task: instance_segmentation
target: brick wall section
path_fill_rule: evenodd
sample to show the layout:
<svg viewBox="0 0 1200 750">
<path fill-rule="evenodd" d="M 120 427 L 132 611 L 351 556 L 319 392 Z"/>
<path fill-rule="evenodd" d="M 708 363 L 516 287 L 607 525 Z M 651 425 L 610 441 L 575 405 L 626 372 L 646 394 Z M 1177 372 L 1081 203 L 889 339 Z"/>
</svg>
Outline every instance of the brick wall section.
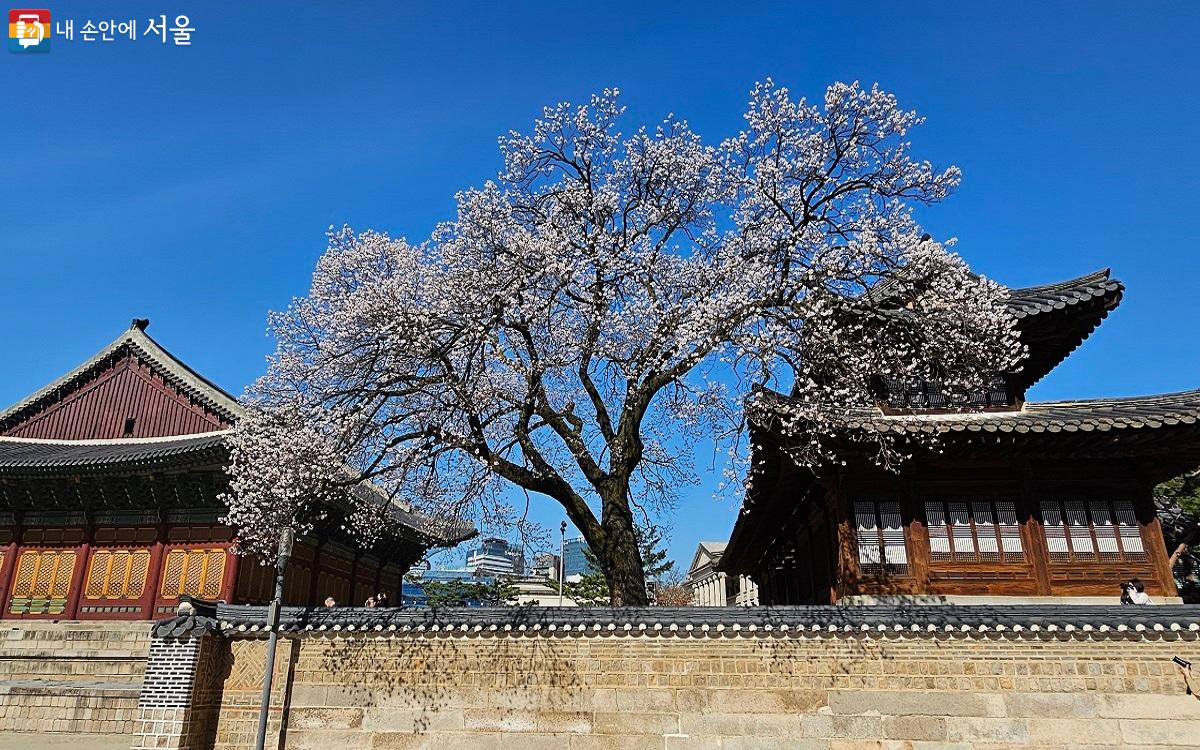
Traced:
<svg viewBox="0 0 1200 750">
<path fill-rule="evenodd" d="M 210 730 L 215 724 L 216 697 L 223 679 L 222 668 L 222 654 L 227 651 L 228 642 L 214 637 L 193 638 L 155 638 L 151 644 L 146 675 L 138 704 L 132 748 L 138 750 L 157 748 L 188 750 L 211 747 L 213 742 Z"/>
<path fill-rule="evenodd" d="M 1177 654 L 1200 661 L 1196 634 L 961 634 L 955 633 L 742 635 L 734 637 L 661 637 L 639 634 L 414 634 L 340 634 L 330 637 L 307 636 L 281 643 L 270 747 L 276 747 L 281 718 L 285 750 L 452 748 L 517 748 L 570 750 L 719 748 L 723 750 L 889 748 L 915 750 L 982 748 L 1200 747 L 1200 702 L 1186 696 L 1170 658 Z M 262 640 L 227 640 L 212 660 L 220 685 L 205 691 L 210 710 L 206 746 L 231 750 L 252 747 L 264 656 Z"/>
<path fill-rule="evenodd" d="M 0 626 L 0 732 L 123 734 L 132 733 L 137 713 L 137 702 L 151 637 L 146 623 L 15 621 Z"/>
</svg>

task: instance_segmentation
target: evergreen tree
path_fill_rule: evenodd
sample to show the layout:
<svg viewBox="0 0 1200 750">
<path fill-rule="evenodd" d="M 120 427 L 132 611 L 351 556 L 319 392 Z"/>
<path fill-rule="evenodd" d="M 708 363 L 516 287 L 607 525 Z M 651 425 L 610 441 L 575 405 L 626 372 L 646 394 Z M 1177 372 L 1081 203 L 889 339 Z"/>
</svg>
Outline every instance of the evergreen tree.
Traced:
<svg viewBox="0 0 1200 750">
<path fill-rule="evenodd" d="M 656 582 L 670 572 L 674 567 L 674 561 L 668 559 L 668 552 L 663 548 L 662 529 L 652 524 L 636 527 L 635 532 L 643 567 L 645 581 Z M 597 558 L 589 547 L 584 547 L 584 555 L 589 567 L 589 572 L 583 575 L 578 583 L 564 583 L 564 590 L 572 599 L 582 606 L 605 604 L 610 601 L 610 587 L 601 569 Z"/>
</svg>

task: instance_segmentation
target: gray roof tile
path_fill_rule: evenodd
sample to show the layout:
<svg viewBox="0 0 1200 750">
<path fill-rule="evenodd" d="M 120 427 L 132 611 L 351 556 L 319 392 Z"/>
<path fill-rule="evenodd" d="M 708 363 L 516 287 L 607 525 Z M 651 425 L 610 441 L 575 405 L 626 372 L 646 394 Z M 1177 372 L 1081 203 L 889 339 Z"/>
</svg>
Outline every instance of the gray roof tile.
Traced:
<svg viewBox="0 0 1200 750">
<path fill-rule="evenodd" d="M 1127 606 L 1035 605 L 911 605 L 728 607 L 561 608 L 532 606 L 483 608 L 283 608 L 280 632 L 296 635 L 331 635 L 336 633 L 453 632 L 465 635 L 482 632 L 521 635 L 566 635 L 583 632 L 609 636 L 637 633 L 685 637 L 725 637 L 747 632 L 782 634 L 787 632 L 818 631 L 830 633 L 930 631 L 965 633 L 1007 631 L 1033 635 L 1061 634 L 1075 631 L 1175 633 L 1200 631 L 1200 608 L 1176 605 L 1131 607 Z M 195 612 L 158 623 L 155 635 L 182 638 L 198 632 L 217 632 L 236 637 L 265 637 L 267 607 L 205 603 L 197 607 Z"/>
</svg>

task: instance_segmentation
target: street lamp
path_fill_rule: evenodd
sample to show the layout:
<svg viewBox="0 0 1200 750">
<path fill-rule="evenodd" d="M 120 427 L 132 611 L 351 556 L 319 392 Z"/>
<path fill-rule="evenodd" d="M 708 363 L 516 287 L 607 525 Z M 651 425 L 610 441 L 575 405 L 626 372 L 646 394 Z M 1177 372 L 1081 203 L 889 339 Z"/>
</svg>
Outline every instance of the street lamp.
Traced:
<svg viewBox="0 0 1200 750">
<path fill-rule="evenodd" d="M 567 526 L 567 521 L 562 521 L 560 527 L 560 549 L 558 579 L 558 606 L 563 607 L 563 589 L 565 565 L 565 533 Z"/>
<path fill-rule="evenodd" d="M 278 544 L 274 597 L 268 609 L 268 627 L 269 633 L 267 642 L 266 665 L 255 746 L 256 750 L 264 750 L 272 685 L 284 584 L 284 574 L 294 546 L 295 532 L 292 527 L 285 527 L 281 532 Z"/>
</svg>

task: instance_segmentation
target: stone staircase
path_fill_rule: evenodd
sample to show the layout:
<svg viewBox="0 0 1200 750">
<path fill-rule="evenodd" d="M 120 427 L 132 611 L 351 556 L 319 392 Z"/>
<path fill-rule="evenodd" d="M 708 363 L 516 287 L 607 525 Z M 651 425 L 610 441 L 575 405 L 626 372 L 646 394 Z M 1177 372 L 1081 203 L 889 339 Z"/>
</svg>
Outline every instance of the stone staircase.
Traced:
<svg viewBox="0 0 1200 750">
<path fill-rule="evenodd" d="M 0 620 L 0 732 L 51 733 L 83 733 L 115 735 L 132 733 L 137 715 L 137 703 L 150 642 L 150 623 L 146 622 Z"/>
</svg>

